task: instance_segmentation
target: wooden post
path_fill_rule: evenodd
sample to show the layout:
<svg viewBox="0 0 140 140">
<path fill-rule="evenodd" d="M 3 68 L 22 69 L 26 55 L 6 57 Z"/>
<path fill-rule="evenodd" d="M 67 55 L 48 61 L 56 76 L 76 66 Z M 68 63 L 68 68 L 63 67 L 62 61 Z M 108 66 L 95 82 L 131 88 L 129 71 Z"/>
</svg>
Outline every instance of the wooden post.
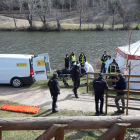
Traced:
<svg viewBox="0 0 140 140">
<path fill-rule="evenodd" d="M 115 138 L 115 140 L 125 140 L 125 137 L 126 129 L 123 129 L 121 133 L 118 134 Z"/>
<path fill-rule="evenodd" d="M 49 140 L 56 136 L 56 135 L 61 133 L 62 129 L 63 131 L 65 127 L 69 125 L 66 124 L 54 124 L 49 128 L 41 135 L 37 138 L 35 139 L 38 140 Z"/>
<path fill-rule="evenodd" d="M 2 140 L 2 131 L 1 130 L 2 126 L 0 126 L 0 140 Z"/>
<path fill-rule="evenodd" d="M 64 129 L 60 130 L 62 131 L 58 131 L 60 132 L 55 136 L 55 140 L 64 140 L 65 139 L 64 136 Z"/>
<path fill-rule="evenodd" d="M 2 140 L 2 131 L 0 131 L 0 140 Z"/>
<path fill-rule="evenodd" d="M 131 125 L 130 123 L 117 123 L 115 124 L 109 129 L 101 136 L 97 139 L 100 140 L 111 140 L 115 137 L 119 135 L 121 135 L 119 134 L 125 131 L 127 127 Z M 122 137 L 123 136 L 125 135 L 123 135 L 120 137 L 118 138 L 121 138 L 116 140 L 124 140 L 124 137 Z"/>
<path fill-rule="evenodd" d="M 107 111 L 108 102 L 108 90 L 106 90 L 106 116 L 107 114 L 108 109 Z"/>
<path fill-rule="evenodd" d="M 87 94 L 89 91 L 89 73 L 87 73 Z"/>
<path fill-rule="evenodd" d="M 129 87 L 130 76 L 131 68 L 130 70 L 131 65 L 131 61 L 129 67 L 128 65 L 129 69 L 128 82 L 127 97 L 127 104 L 126 108 L 127 106 L 126 111 L 126 115 L 128 115 L 128 107 L 129 97 L 129 93 L 130 85 Z"/>
</svg>

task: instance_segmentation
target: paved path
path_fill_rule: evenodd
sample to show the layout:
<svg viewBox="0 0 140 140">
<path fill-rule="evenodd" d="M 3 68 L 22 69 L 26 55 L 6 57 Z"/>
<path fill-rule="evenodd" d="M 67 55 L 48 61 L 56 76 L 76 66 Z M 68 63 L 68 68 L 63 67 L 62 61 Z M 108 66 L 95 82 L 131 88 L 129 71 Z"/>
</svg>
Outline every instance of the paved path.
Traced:
<svg viewBox="0 0 140 140">
<path fill-rule="evenodd" d="M 26 87 L 16 89 L 8 85 L 1 85 L 0 88 L 0 100 L 6 100 L 19 103 L 20 104 L 35 106 L 45 107 L 46 109 L 50 109 L 51 107 L 52 101 L 49 90 L 40 89 L 32 88 L 24 88 Z M 95 112 L 95 107 L 94 96 L 87 94 L 79 94 L 79 97 L 81 98 L 77 99 L 75 98 L 73 92 L 69 90 L 61 90 L 61 95 L 59 95 L 58 102 L 59 109 L 76 110 L 78 111 L 79 110 L 86 112 L 92 111 L 90 112 Z M 131 106 L 136 107 L 140 107 L 140 103 L 136 101 L 131 101 L 130 104 Z M 140 111 L 130 110 L 129 109 L 129 114 L 132 115 L 136 114 L 140 114 Z M 109 107 L 108 110 L 108 112 L 113 112 L 117 109 L 115 108 Z M 112 104 L 114 104 L 114 99 L 109 99 L 109 103 Z M 104 107 L 105 109 L 105 106 Z"/>
</svg>

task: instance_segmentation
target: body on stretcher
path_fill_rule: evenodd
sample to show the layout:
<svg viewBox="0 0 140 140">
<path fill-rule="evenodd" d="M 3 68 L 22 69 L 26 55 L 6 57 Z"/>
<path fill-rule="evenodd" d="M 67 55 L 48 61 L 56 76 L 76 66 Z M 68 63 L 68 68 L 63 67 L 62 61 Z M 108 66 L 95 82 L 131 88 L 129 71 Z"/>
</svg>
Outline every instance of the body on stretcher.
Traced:
<svg viewBox="0 0 140 140">
<path fill-rule="evenodd" d="M 71 79 L 72 72 L 71 71 L 73 70 L 64 69 L 62 70 L 57 70 L 56 72 L 58 73 L 58 77 L 60 77 L 60 79 L 63 78 L 63 82 L 65 86 L 69 87 L 68 83 L 67 82 L 68 77 L 70 76 Z M 81 68 L 81 77 L 85 75 L 86 73 L 85 69 L 83 68 Z"/>
</svg>

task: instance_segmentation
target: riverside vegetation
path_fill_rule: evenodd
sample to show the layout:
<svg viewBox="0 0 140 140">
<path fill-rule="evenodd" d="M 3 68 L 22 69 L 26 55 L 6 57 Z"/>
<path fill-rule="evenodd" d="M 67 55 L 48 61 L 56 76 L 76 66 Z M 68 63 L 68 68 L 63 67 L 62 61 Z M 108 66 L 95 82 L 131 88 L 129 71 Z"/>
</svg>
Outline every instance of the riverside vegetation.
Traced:
<svg viewBox="0 0 140 140">
<path fill-rule="evenodd" d="M 58 31 L 65 30 L 63 31 L 76 30 L 88 30 L 90 31 L 95 30 L 99 31 L 108 30 L 127 30 L 131 28 L 134 29 L 139 29 L 140 17 L 140 10 L 139 8 L 140 4 L 140 0 L 112 0 L 56 0 L 8 0 L 1 0 L 0 7 L 0 13 L 1 17 L 1 21 L 0 30 L 23 30 L 54 31 Z"/>
</svg>

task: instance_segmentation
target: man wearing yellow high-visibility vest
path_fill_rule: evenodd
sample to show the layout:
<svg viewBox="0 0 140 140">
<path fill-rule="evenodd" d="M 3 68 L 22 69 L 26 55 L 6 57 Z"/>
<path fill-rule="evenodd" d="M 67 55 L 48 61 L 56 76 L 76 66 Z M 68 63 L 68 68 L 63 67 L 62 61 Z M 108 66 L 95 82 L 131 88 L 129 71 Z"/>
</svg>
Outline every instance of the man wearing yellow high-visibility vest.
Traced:
<svg viewBox="0 0 140 140">
<path fill-rule="evenodd" d="M 79 62 L 81 63 L 81 67 L 85 67 L 84 66 L 83 62 L 86 62 L 86 56 L 82 51 L 81 54 L 79 56 Z"/>
<path fill-rule="evenodd" d="M 108 72 L 108 73 L 112 74 L 116 74 L 120 73 L 119 67 L 115 59 L 113 59 L 113 62 L 109 65 Z M 113 76 L 112 77 L 113 80 L 117 79 L 117 77 Z M 115 85 L 115 82 L 112 82 L 113 85 Z"/>
<path fill-rule="evenodd" d="M 101 74 L 102 72 L 105 73 L 106 71 L 105 67 L 106 63 L 107 59 L 108 59 L 107 52 L 105 50 L 104 53 L 101 59 L 102 63 L 101 68 Z"/>
<path fill-rule="evenodd" d="M 70 56 L 70 58 L 71 68 L 73 68 L 76 64 L 76 59 L 75 52 L 73 50 Z"/>
</svg>

